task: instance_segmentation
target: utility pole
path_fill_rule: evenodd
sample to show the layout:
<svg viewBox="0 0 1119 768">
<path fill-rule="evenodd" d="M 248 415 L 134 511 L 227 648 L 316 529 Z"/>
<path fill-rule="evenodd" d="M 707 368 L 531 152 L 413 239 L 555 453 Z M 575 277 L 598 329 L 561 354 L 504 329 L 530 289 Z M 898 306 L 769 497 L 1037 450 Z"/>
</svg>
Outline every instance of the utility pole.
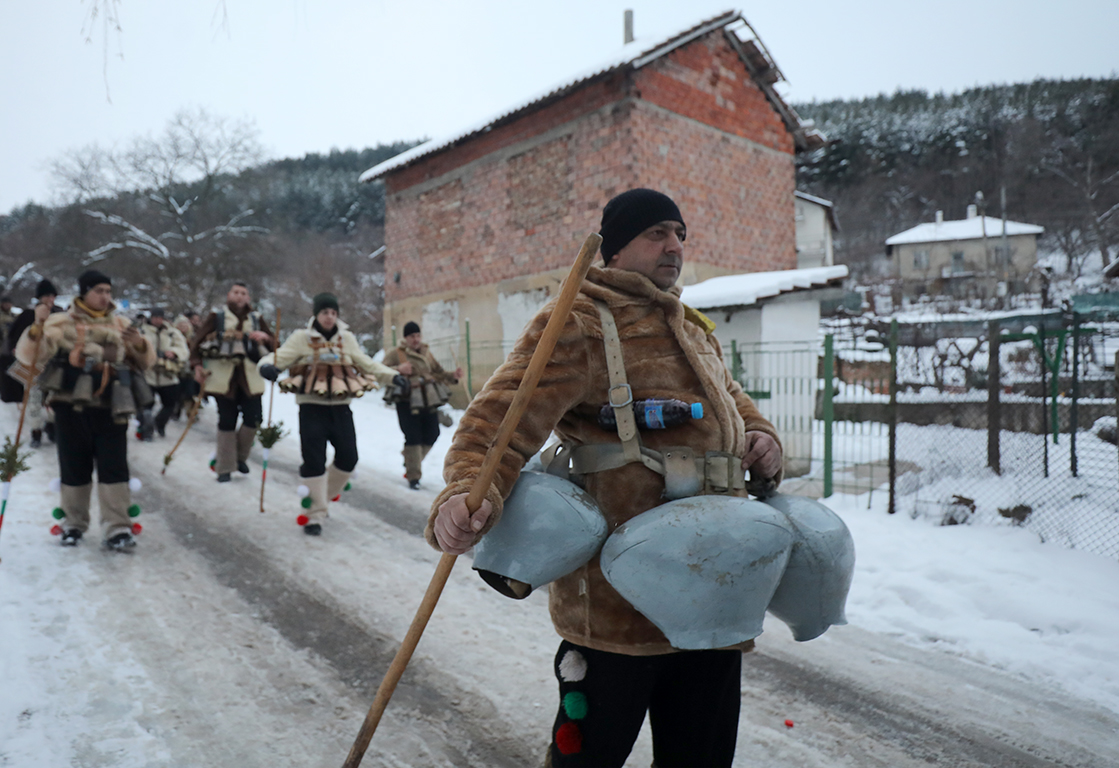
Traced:
<svg viewBox="0 0 1119 768">
<path fill-rule="evenodd" d="M 984 249 L 985 269 L 989 275 L 992 274 L 990 260 L 989 251 L 986 233 L 985 218 L 985 196 L 981 190 L 976 192 L 975 197 L 976 205 L 981 221 L 983 245 Z"/>
<path fill-rule="evenodd" d="M 1007 226 L 1006 197 L 1006 193 L 1005 182 L 1000 185 L 1000 198 L 1002 225 L 1001 230 L 1001 239 L 1003 266 L 1003 280 L 1009 281 L 1010 259 L 1010 253 L 1008 245 Z M 1007 291 L 1009 294 L 1009 286 L 1007 286 Z"/>
</svg>

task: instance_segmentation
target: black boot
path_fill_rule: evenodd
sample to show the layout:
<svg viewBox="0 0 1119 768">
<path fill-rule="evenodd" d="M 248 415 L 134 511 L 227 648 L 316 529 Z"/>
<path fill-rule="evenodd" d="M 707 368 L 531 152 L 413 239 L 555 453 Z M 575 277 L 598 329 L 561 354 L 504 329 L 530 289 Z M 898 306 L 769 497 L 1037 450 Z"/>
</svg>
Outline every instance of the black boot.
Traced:
<svg viewBox="0 0 1119 768">
<path fill-rule="evenodd" d="M 226 483 L 231 481 L 231 473 L 220 473 L 217 477 L 217 482 L 222 483 Z"/>
<path fill-rule="evenodd" d="M 321 534 L 322 526 L 318 523 L 309 523 L 303 527 L 304 533 L 308 535 L 317 536 Z"/>
<path fill-rule="evenodd" d="M 246 461 L 238 461 L 237 466 L 239 472 L 243 474 L 250 474 L 250 469 Z"/>
<path fill-rule="evenodd" d="M 62 532 L 60 542 L 62 546 L 76 546 L 82 538 L 83 534 L 81 530 L 75 529 L 67 529 Z"/>
<path fill-rule="evenodd" d="M 106 542 L 106 546 L 111 550 L 121 552 L 129 551 L 136 546 L 135 540 L 131 533 L 127 532 L 121 532 L 109 538 Z"/>
<path fill-rule="evenodd" d="M 42 434 L 41 430 L 36 429 L 31 431 L 30 447 L 34 449 L 41 447 L 42 441 L 41 443 Z"/>
</svg>

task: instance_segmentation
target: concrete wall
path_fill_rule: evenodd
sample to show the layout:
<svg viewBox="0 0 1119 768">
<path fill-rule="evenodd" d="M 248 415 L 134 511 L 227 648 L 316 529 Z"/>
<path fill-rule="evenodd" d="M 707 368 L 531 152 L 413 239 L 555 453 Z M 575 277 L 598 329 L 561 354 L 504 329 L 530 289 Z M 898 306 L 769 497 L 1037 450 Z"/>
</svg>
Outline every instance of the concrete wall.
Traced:
<svg viewBox="0 0 1119 768">
<path fill-rule="evenodd" d="M 762 414 L 774 424 L 782 440 L 786 459 L 786 474 L 791 477 L 809 472 L 812 453 L 811 423 L 816 406 L 815 382 L 817 377 L 819 301 L 806 294 L 778 297 L 762 304 L 730 312 L 710 311 L 709 316 L 718 323 L 716 334 L 728 357 L 728 366 L 734 366 L 729 358 L 733 340 L 741 357 L 741 382 L 747 391 L 765 392 L 767 396 L 754 399 Z"/>
<path fill-rule="evenodd" d="M 795 223 L 797 262 L 797 268 L 810 268 L 834 265 L 832 230 L 827 208 L 816 203 L 798 198 L 795 202 Z"/>
</svg>

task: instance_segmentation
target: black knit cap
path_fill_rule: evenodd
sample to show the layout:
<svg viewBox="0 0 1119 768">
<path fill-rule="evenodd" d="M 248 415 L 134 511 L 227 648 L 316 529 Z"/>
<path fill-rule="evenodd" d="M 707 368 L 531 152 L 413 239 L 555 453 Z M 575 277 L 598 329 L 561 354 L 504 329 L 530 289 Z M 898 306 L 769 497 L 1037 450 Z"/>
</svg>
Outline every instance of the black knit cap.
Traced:
<svg viewBox="0 0 1119 768">
<path fill-rule="evenodd" d="M 36 286 L 35 298 L 40 299 L 47 295 L 57 296 L 58 292 L 53 283 L 47 279 L 42 279 Z"/>
<path fill-rule="evenodd" d="M 107 284 L 111 286 L 111 279 L 103 273 L 95 269 L 91 269 L 84 272 L 78 278 L 79 294 L 83 296 L 92 288 L 100 284 Z"/>
<path fill-rule="evenodd" d="M 149 315 L 151 319 L 157 318 L 165 318 L 166 314 L 164 309 L 160 307 L 155 307 L 150 310 Z"/>
<path fill-rule="evenodd" d="M 313 314 L 316 315 L 324 309 L 328 308 L 333 309 L 337 312 L 340 312 L 339 304 L 336 296 L 328 292 L 323 292 L 314 296 L 312 301 L 313 305 Z"/>
<path fill-rule="evenodd" d="M 420 326 L 414 321 L 409 321 L 404 325 L 403 334 L 404 336 L 408 336 L 417 333 L 421 332 Z"/>
<path fill-rule="evenodd" d="M 662 221 L 675 221 L 685 224 L 679 209 L 673 200 L 662 193 L 647 188 L 638 188 L 621 193 L 610 200 L 603 209 L 600 233 L 603 239 L 601 250 L 606 265 L 623 248 L 639 234 L 650 227 Z"/>
</svg>

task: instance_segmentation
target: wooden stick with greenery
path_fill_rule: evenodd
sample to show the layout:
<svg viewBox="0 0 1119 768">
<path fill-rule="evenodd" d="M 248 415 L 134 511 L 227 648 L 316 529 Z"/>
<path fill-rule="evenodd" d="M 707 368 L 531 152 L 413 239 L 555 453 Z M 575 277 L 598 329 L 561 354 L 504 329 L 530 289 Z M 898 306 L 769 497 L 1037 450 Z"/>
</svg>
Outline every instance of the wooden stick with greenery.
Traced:
<svg viewBox="0 0 1119 768">
<path fill-rule="evenodd" d="M 265 485 L 267 474 L 268 464 L 271 448 L 288 433 L 283 428 L 283 421 L 278 421 L 258 428 L 257 435 L 262 447 L 263 466 L 261 479 L 260 512 L 265 512 L 264 501 Z"/>
<path fill-rule="evenodd" d="M 258 427 L 257 434 L 262 446 L 262 458 L 263 462 L 261 479 L 260 512 L 265 513 L 264 499 L 268 462 L 271 448 L 287 433 L 282 429 L 283 421 L 272 423 L 272 412 L 276 381 L 272 380 L 270 385 L 268 419 L 267 426 Z M 281 310 L 277 306 L 274 333 L 273 354 L 278 349 L 281 319 Z"/>
<path fill-rule="evenodd" d="M 202 401 L 202 396 L 200 395 L 193 398 L 193 402 L 190 410 L 188 416 L 187 424 L 172 450 L 165 455 L 163 461 L 163 467 L 161 471 L 161 475 L 165 475 L 169 464 L 171 463 L 174 454 L 197 419 L 198 412 Z"/>
<path fill-rule="evenodd" d="M 11 480 L 18 474 L 29 469 L 27 461 L 31 454 L 30 450 L 20 455 L 18 439 L 13 443 L 11 436 L 6 436 L 4 446 L 0 454 L 0 530 L 2 530 L 3 522 L 10 491 Z"/>
</svg>

